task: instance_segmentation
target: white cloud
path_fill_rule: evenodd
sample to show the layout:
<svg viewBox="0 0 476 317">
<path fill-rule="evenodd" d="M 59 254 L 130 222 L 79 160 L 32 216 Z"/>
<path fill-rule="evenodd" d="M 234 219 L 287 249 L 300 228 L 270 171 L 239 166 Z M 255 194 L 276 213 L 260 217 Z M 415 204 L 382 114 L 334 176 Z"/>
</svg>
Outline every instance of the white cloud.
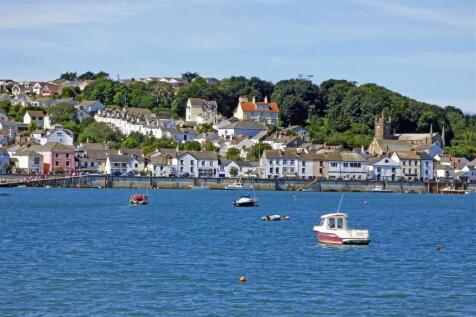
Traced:
<svg viewBox="0 0 476 317">
<path fill-rule="evenodd" d="M 418 21 L 420 21 L 440 24 L 448 26 L 463 28 L 474 30 L 476 26 L 476 20 L 474 16 L 474 11 L 472 16 L 466 16 L 461 12 L 453 12 L 447 9 L 443 11 L 439 11 L 434 9 L 415 7 L 396 2 L 375 0 L 349 0 L 349 1 L 369 8 L 373 8 L 385 12 L 390 15 L 398 16 Z"/>
</svg>

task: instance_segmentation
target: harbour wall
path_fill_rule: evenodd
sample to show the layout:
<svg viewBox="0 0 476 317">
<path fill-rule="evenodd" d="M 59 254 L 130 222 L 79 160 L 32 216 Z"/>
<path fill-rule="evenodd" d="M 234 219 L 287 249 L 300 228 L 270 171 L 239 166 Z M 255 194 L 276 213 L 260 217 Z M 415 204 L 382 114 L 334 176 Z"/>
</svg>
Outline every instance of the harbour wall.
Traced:
<svg viewBox="0 0 476 317">
<path fill-rule="evenodd" d="M 174 178 L 139 176 L 130 177 L 124 176 L 96 175 L 68 177 L 51 176 L 44 178 L 37 178 L 18 175 L 0 175 L 0 186 L 21 186 L 36 187 L 42 186 L 76 188 L 148 188 L 171 189 L 189 189 L 193 186 L 207 186 L 211 189 L 225 189 L 225 186 L 235 183 L 237 179 L 225 178 Z M 243 179 L 243 185 L 252 185 L 258 190 L 281 191 L 311 190 L 316 191 L 335 191 L 358 192 L 366 192 L 371 191 L 377 186 L 397 192 L 401 192 L 410 191 L 418 193 L 435 193 L 442 188 L 449 185 L 444 183 L 432 182 L 378 181 L 366 180 L 318 180 L 288 179 L 283 180 L 279 179 Z M 459 183 L 456 187 L 460 189 L 467 189 L 476 191 L 476 183 Z"/>
</svg>

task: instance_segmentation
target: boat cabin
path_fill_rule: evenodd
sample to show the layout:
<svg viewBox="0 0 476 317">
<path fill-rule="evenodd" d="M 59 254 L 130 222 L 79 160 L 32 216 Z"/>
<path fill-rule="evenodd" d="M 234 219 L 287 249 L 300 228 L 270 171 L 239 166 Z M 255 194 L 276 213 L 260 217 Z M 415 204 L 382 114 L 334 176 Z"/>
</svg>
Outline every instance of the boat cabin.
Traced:
<svg viewBox="0 0 476 317">
<path fill-rule="evenodd" d="M 327 229 L 331 229 L 348 230 L 347 215 L 348 214 L 342 213 L 330 213 L 332 214 L 328 214 L 321 216 L 321 221 L 319 226 L 323 227 Z"/>
</svg>

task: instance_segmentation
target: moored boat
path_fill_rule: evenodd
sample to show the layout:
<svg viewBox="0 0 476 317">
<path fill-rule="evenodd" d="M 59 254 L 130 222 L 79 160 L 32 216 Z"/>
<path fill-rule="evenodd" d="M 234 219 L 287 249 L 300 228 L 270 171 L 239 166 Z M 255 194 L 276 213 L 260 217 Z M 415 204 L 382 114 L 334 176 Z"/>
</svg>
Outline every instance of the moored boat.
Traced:
<svg viewBox="0 0 476 317">
<path fill-rule="evenodd" d="M 261 220 L 266 221 L 275 221 L 288 220 L 291 218 L 288 216 L 282 216 L 277 214 L 275 215 L 268 215 L 261 217 Z"/>
<path fill-rule="evenodd" d="M 385 193 L 392 193 L 393 191 L 389 189 L 385 189 L 381 186 L 375 186 L 372 190 L 372 192 Z"/>
<path fill-rule="evenodd" d="M 248 195 L 242 195 L 240 198 L 232 202 L 233 206 L 238 207 L 258 207 L 258 201 L 254 196 L 253 198 Z"/>
<path fill-rule="evenodd" d="M 346 213 L 336 212 L 338 213 L 331 213 L 321 216 L 321 221 L 319 225 L 314 226 L 313 230 L 316 232 L 317 238 L 320 243 L 347 245 L 368 245 L 370 241 L 369 233 L 367 229 L 352 229 L 348 226 L 347 217 L 348 217 Z"/>
<path fill-rule="evenodd" d="M 228 185 L 225 186 L 225 190 L 253 190 L 254 188 L 254 186 L 250 185 L 244 185 L 240 182 L 235 182 L 235 183 Z"/>
<path fill-rule="evenodd" d="M 144 205 L 148 204 L 148 196 L 143 194 L 134 194 L 130 196 L 130 201 L 128 202 L 132 205 Z"/>
<path fill-rule="evenodd" d="M 466 190 L 460 190 L 449 187 L 447 187 L 440 190 L 440 194 L 470 194 L 471 192 L 472 191 Z"/>
</svg>

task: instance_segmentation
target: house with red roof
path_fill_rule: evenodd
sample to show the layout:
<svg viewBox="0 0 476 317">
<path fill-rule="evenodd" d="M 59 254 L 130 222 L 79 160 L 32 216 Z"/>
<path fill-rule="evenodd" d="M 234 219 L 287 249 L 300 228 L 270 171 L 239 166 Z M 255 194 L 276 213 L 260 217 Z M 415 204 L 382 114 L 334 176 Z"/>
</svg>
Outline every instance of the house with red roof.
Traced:
<svg viewBox="0 0 476 317">
<path fill-rule="evenodd" d="M 269 102 L 266 96 L 263 101 L 257 103 L 254 96 L 251 102 L 245 97 L 240 97 L 238 105 L 233 116 L 241 120 L 251 120 L 265 124 L 269 124 L 276 125 L 278 122 L 279 112 L 279 108 L 276 102 Z"/>
</svg>

